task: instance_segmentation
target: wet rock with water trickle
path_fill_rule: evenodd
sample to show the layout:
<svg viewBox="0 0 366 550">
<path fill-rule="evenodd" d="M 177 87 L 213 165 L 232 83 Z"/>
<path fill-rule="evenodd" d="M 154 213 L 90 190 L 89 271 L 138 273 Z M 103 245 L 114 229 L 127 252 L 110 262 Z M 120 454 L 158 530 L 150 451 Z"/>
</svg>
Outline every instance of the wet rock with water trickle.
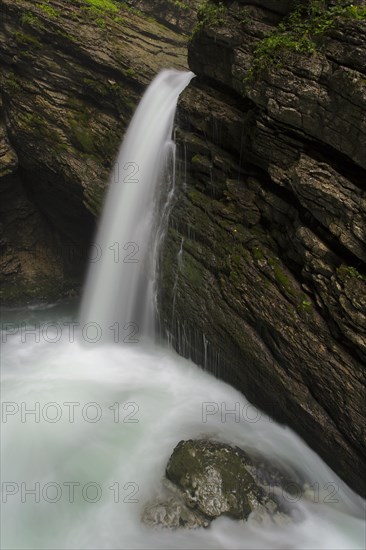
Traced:
<svg viewBox="0 0 366 550">
<path fill-rule="evenodd" d="M 189 528 L 206 527 L 217 517 L 224 515 L 240 520 L 247 520 L 250 513 L 257 522 L 269 521 L 276 523 L 290 520 L 286 510 L 279 498 L 274 496 L 274 487 L 283 487 L 288 481 L 285 475 L 275 468 L 254 460 L 239 448 L 208 440 L 189 440 L 178 443 L 166 467 L 165 494 L 150 502 L 144 508 L 142 518 L 145 523 L 151 526 L 160 526 L 166 528 L 175 528 L 182 527 Z"/>
</svg>

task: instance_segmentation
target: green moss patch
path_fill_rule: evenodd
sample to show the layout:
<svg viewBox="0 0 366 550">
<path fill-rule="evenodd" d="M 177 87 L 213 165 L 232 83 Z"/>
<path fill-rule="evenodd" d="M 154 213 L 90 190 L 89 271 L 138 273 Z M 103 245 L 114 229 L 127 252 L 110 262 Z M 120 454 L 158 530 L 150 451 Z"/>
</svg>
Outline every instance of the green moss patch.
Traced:
<svg viewBox="0 0 366 550">
<path fill-rule="evenodd" d="M 112 0 L 85 0 L 86 5 L 87 4 L 94 9 L 98 11 L 112 13 L 116 13 L 119 11 L 120 7 L 118 3 Z"/>
<path fill-rule="evenodd" d="M 41 48 L 42 46 L 41 42 L 35 37 L 29 34 L 19 31 L 14 32 L 14 37 L 17 43 L 23 47 L 23 48 L 30 49 L 30 48 L 37 49 Z"/>
<path fill-rule="evenodd" d="M 26 12 L 22 14 L 21 19 L 21 23 L 23 27 L 27 27 L 28 26 L 39 31 L 44 30 L 45 26 L 44 27 L 44 22 L 38 17 L 34 14 L 30 12 Z"/>
<path fill-rule="evenodd" d="M 37 6 L 43 13 L 51 18 L 56 18 L 60 16 L 60 12 L 54 7 L 50 5 L 47 1 L 44 1 L 36 4 Z"/>
<path fill-rule="evenodd" d="M 268 263 L 273 269 L 274 276 L 277 283 L 282 289 L 292 296 L 296 296 L 296 293 L 291 283 L 289 278 L 283 270 L 282 270 L 278 260 L 273 258 L 268 259 Z"/>
</svg>

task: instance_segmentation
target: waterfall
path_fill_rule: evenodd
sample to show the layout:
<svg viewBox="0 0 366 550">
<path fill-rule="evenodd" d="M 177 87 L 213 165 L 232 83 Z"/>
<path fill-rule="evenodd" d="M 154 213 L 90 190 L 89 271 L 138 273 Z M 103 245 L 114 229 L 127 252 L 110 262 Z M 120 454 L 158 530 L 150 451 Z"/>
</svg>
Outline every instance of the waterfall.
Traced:
<svg viewBox="0 0 366 550">
<path fill-rule="evenodd" d="M 160 214 L 159 207 L 164 177 L 164 166 L 174 147 L 172 136 L 175 113 L 179 96 L 195 75 L 191 72 L 182 72 L 174 70 L 164 70 L 155 78 L 146 91 L 133 117 L 119 152 L 110 181 L 108 193 L 96 239 L 93 244 L 93 255 L 91 259 L 81 309 L 82 324 L 96 324 L 104 341 L 110 340 L 131 342 L 138 341 L 141 335 L 154 336 L 154 291 L 156 258 L 158 253 Z"/>
</svg>

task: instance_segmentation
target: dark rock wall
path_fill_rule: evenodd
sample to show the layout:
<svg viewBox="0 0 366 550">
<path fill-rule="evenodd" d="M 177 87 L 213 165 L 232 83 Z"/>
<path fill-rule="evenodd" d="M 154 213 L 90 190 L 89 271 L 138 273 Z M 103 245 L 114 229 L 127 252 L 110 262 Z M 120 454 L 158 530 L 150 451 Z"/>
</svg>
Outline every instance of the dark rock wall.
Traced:
<svg viewBox="0 0 366 550">
<path fill-rule="evenodd" d="M 186 68 L 186 38 L 140 12 L 123 7 L 117 12 L 94 12 L 84 1 L 66 2 L 52 0 L 39 4 L 25 0 L 0 0 L 0 42 L 1 92 L 0 145 L 0 176 L 0 191 L 3 207 L 0 248 L 1 296 L 3 303 L 23 303 L 34 298 L 55 299 L 75 288 L 80 283 L 88 254 L 88 246 L 94 232 L 94 218 L 100 211 L 110 170 L 124 132 L 144 89 L 159 70 L 165 67 Z M 20 227 L 21 238 L 15 237 L 14 226 Z M 16 173 L 17 191 L 9 176 Z M 46 257 L 52 257 L 54 261 L 47 262 Z M 14 201 L 22 202 L 21 209 Z"/>
<path fill-rule="evenodd" d="M 189 45 L 189 65 L 197 76 L 180 104 L 181 156 L 186 158 L 179 197 L 173 213 L 161 265 L 161 287 L 162 325 L 171 335 L 176 348 L 240 388 L 250 400 L 299 432 L 353 488 L 364 494 L 365 437 L 366 281 L 365 277 L 366 243 L 365 161 L 366 101 L 366 40 L 364 21 L 340 18 L 319 42 L 317 52 L 310 56 L 288 52 L 283 63 L 249 83 L 244 79 L 253 62 L 255 46 L 281 19 L 292 3 L 256 2 L 230 2 L 220 24 L 202 28 Z M 242 7 L 248 4 L 249 11 L 243 19 Z"/>
</svg>

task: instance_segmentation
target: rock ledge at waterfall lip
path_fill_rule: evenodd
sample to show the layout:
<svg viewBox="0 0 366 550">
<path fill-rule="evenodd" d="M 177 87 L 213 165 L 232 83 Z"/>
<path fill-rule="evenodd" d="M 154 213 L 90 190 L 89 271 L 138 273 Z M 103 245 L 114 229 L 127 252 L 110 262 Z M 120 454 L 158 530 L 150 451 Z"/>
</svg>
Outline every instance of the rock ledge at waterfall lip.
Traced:
<svg viewBox="0 0 366 550">
<path fill-rule="evenodd" d="M 181 527 L 187 528 L 208 527 L 213 519 L 223 515 L 239 520 L 248 520 L 249 516 L 259 523 L 265 522 L 278 524 L 290 521 L 289 510 L 281 496 L 293 492 L 294 487 L 303 490 L 303 483 L 298 474 L 281 470 L 256 454 L 250 456 L 240 448 L 211 440 L 210 439 L 180 441 L 174 450 L 168 462 L 160 494 L 154 499 L 146 503 L 142 512 L 142 521 L 149 526 L 175 529 Z"/>
</svg>

